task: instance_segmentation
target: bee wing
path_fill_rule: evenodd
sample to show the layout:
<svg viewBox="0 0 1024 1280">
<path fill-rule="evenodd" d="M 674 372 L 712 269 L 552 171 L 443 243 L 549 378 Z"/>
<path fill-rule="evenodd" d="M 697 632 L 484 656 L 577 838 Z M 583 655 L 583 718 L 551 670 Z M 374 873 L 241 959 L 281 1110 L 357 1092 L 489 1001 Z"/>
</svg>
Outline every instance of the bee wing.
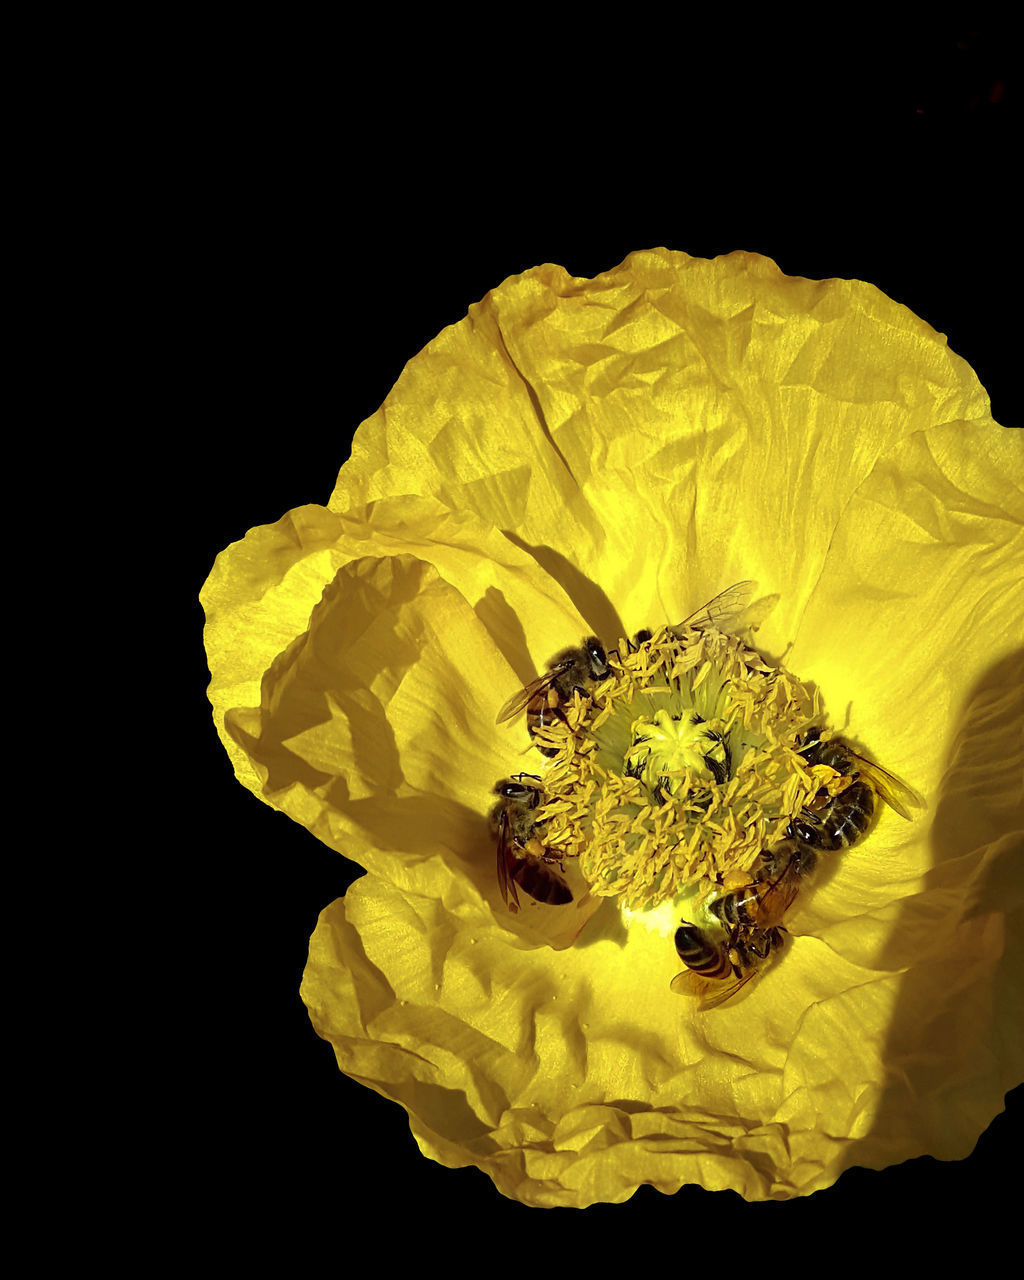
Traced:
<svg viewBox="0 0 1024 1280">
<path fill-rule="evenodd" d="M 698 628 L 706 626 L 713 626 L 721 630 L 744 610 L 757 584 L 754 580 L 745 580 L 732 586 L 715 597 L 699 610 L 670 629 L 677 632 L 687 626 Z"/>
<path fill-rule="evenodd" d="M 528 853 L 528 857 L 521 862 L 512 878 L 514 883 L 517 878 L 519 887 L 537 901 L 549 905 L 563 905 L 573 901 L 573 895 L 566 881 L 542 860 Z"/>
<path fill-rule="evenodd" d="M 798 893 L 800 885 L 799 876 L 787 866 L 760 896 L 759 913 L 761 928 L 768 928 L 778 924 L 792 905 Z"/>
<path fill-rule="evenodd" d="M 757 969 L 751 969 L 743 975 L 730 982 L 714 983 L 714 987 L 720 989 L 707 991 L 702 998 L 699 1006 L 702 1011 L 719 1007 L 734 997 L 757 973 Z"/>
<path fill-rule="evenodd" d="M 497 876 L 500 893 L 508 909 L 514 913 L 520 909 L 515 883 L 510 874 L 510 867 L 515 856 L 512 850 L 510 829 L 507 814 L 503 813 L 499 821 L 497 845 Z"/>
<path fill-rule="evenodd" d="M 710 984 L 706 980 L 702 979 L 693 971 L 689 969 L 685 969 L 672 979 L 670 986 L 671 990 L 677 994 L 683 995 L 695 998 L 699 998 Z"/>
<path fill-rule="evenodd" d="M 757 973 L 757 969 L 751 969 L 741 977 L 728 981 L 712 981 L 700 978 L 695 972 L 687 969 L 675 976 L 670 984 L 671 989 L 676 993 L 698 999 L 700 1011 L 717 1008 L 733 998 Z"/>
<path fill-rule="evenodd" d="M 557 674 L 557 669 L 545 674 L 519 690 L 503 704 L 496 717 L 495 724 L 500 724 L 512 719 L 526 709 L 528 704 L 535 694 L 549 686 Z"/>
<path fill-rule="evenodd" d="M 573 894 L 567 882 L 556 872 L 549 867 L 545 867 L 548 879 L 548 888 L 547 897 L 543 900 L 553 905 L 562 905 L 573 901 Z"/>
<path fill-rule="evenodd" d="M 923 807 L 924 799 L 906 783 L 877 764 L 851 751 L 849 754 L 857 760 L 859 772 L 871 783 L 882 799 L 902 817 L 908 820 L 912 819 L 907 807 Z"/>
</svg>

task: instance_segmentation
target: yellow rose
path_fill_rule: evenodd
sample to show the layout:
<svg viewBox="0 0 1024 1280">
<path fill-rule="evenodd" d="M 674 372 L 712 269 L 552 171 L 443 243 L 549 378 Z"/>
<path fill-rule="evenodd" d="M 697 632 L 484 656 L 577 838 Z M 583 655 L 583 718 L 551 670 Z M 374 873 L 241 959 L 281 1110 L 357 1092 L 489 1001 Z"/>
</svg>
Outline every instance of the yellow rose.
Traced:
<svg viewBox="0 0 1024 1280">
<path fill-rule="evenodd" d="M 1022 768 L 1024 439 L 995 425 L 978 379 L 928 325 L 866 283 L 784 277 L 770 260 L 739 252 L 709 262 L 657 249 L 589 281 L 547 264 L 508 280 L 411 360 L 380 411 L 360 427 L 327 507 L 302 506 L 223 551 L 203 591 L 216 725 L 242 783 L 369 872 L 320 916 L 301 990 L 318 1033 L 333 1044 L 343 1070 L 404 1105 L 421 1151 L 447 1166 L 480 1166 L 503 1194 L 538 1206 L 626 1200 L 638 1186 L 732 1188 L 748 1199 L 788 1198 L 828 1186 L 850 1165 L 881 1167 L 921 1154 L 962 1158 L 1022 1076 Z M 607 643 L 684 619 L 727 586 L 748 578 L 776 602 L 756 634 L 758 650 L 819 690 L 832 724 L 921 791 L 928 805 L 910 823 L 887 811 L 864 843 L 832 859 L 785 920 L 792 936 L 781 957 L 739 1002 L 703 1012 L 668 988 L 680 965 L 669 931 L 608 898 L 510 914 L 500 900 L 487 818 L 497 778 L 547 769 L 519 718 L 495 727 L 497 709 L 561 650 L 593 632 Z"/>
</svg>

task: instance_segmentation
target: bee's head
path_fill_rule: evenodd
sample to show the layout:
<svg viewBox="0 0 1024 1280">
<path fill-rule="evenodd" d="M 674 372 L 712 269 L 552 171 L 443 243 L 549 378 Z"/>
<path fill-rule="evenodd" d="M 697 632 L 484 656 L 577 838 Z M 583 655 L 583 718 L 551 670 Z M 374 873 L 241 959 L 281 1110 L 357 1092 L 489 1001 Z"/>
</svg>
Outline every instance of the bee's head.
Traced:
<svg viewBox="0 0 1024 1280">
<path fill-rule="evenodd" d="M 521 778 L 527 775 L 519 775 L 518 779 L 504 779 L 498 782 L 493 789 L 495 794 L 503 798 L 525 805 L 531 809 L 536 807 L 540 798 L 540 788 L 531 784 L 522 782 Z"/>
</svg>

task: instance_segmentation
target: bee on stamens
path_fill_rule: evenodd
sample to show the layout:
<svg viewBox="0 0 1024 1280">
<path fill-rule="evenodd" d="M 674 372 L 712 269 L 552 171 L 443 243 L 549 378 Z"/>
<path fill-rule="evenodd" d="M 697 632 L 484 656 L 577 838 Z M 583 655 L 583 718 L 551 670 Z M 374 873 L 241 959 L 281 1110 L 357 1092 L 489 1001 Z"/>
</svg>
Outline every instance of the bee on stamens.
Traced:
<svg viewBox="0 0 1024 1280">
<path fill-rule="evenodd" d="M 496 783 L 494 791 L 500 798 L 491 811 L 490 823 L 497 842 L 497 876 L 500 893 L 509 911 L 515 913 L 520 909 L 517 887 L 539 902 L 551 905 L 563 905 L 574 900 L 567 882 L 552 868 L 556 864 L 564 872 L 564 860 L 544 844 L 539 834 L 542 825 L 536 821 L 535 812 L 541 801 L 542 790 L 537 781 L 524 781 L 532 775 L 520 774 Z"/>
<path fill-rule="evenodd" d="M 730 888 L 709 902 L 706 909 L 726 931 L 725 942 L 718 942 L 694 925 L 683 924 L 676 934 L 676 949 L 687 970 L 675 978 L 672 989 L 700 997 L 700 1009 L 718 1008 L 760 972 L 781 939 L 782 923 L 817 864 L 819 852 L 849 848 L 867 832 L 874 816 L 877 796 L 908 820 L 908 805 L 922 805 L 921 797 L 903 781 L 856 753 L 842 740 L 821 741 L 819 730 L 810 732 L 799 749 L 809 765 L 827 765 L 846 782 L 835 795 L 824 786 L 788 825 L 786 838 L 772 849 L 761 852 L 748 883 Z"/>
<path fill-rule="evenodd" d="M 584 698 L 590 698 L 596 686 L 610 674 L 607 654 L 597 636 L 590 636 L 583 641 L 581 647 L 564 650 L 552 659 L 547 672 L 518 691 L 501 707 L 495 720 L 499 724 L 511 720 L 525 709 L 529 733 L 535 738 L 539 730 L 566 718 L 565 710 L 577 692 Z M 554 748 L 538 745 L 538 750 L 550 758 L 558 753 Z"/>
<path fill-rule="evenodd" d="M 718 896 L 708 904 L 708 909 L 724 926 L 764 930 L 780 925 L 796 898 L 803 883 L 812 873 L 818 861 L 814 850 L 793 839 L 782 841 L 773 851 L 762 854 L 752 881 Z"/>
<path fill-rule="evenodd" d="M 786 834 L 815 849 L 836 850 L 850 847 L 864 836 L 871 826 L 878 796 L 902 817 L 910 820 L 909 806 L 922 806 L 923 800 L 909 785 L 877 764 L 859 755 L 839 738 L 822 742 L 817 731 L 812 731 L 799 751 L 810 765 L 825 765 L 849 781 L 837 794 L 832 795 L 823 787 L 789 824 Z"/>
</svg>

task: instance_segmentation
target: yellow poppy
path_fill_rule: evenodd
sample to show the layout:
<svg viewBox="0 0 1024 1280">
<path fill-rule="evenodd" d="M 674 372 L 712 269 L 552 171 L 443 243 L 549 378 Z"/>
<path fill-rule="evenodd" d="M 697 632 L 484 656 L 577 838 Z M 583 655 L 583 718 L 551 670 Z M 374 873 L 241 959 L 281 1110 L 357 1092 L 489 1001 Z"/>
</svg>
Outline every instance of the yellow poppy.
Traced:
<svg viewBox="0 0 1024 1280">
<path fill-rule="evenodd" d="M 880 1168 L 920 1154 L 963 1158 L 1024 1073 L 1022 768 L 1024 439 L 994 424 L 983 387 L 938 333 L 868 283 L 785 277 L 769 259 L 738 252 L 709 262 L 654 249 L 590 281 L 548 264 L 507 280 L 413 358 L 379 411 L 359 428 L 328 507 L 302 506 L 223 551 L 203 591 L 215 722 L 241 782 L 368 871 L 319 918 L 301 991 L 318 1033 L 333 1044 L 341 1069 L 405 1107 L 421 1151 L 448 1167 L 478 1165 L 505 1195 L 542 1207 L 625 1200 L 643 1183 L 671 1193 L 687 1182 L 777 1200 L 827 1187 L 850 1165 Z M 672 938 L 677 900 L 629 896 L 647 873 L 639 864 L 570 857 L 570 872 L 595 878 L 561 906 L 525 899 L 517 915 L 500 898 L 488 816 L 496 780 L 521 773 L 544 779 L 565 760 L 532 750 L 522 715 L 495 726 L 498 709 L 558 652 L 592 633 L 607 644 L 688 618 L 729 586 L 752 578 L 763 606 L 754 645 L 822 703 L 832 727 L 921 792 L 927 804 L 906 820 L 887 809 L 862 843 L 829 858 L 784 921 L 791 938 L 741 1000 L 706 1009 L 669 988 L 681 966 Z M 677 774 L 693 766 L 693 741 L 666 745 Z"/>
</svg>

